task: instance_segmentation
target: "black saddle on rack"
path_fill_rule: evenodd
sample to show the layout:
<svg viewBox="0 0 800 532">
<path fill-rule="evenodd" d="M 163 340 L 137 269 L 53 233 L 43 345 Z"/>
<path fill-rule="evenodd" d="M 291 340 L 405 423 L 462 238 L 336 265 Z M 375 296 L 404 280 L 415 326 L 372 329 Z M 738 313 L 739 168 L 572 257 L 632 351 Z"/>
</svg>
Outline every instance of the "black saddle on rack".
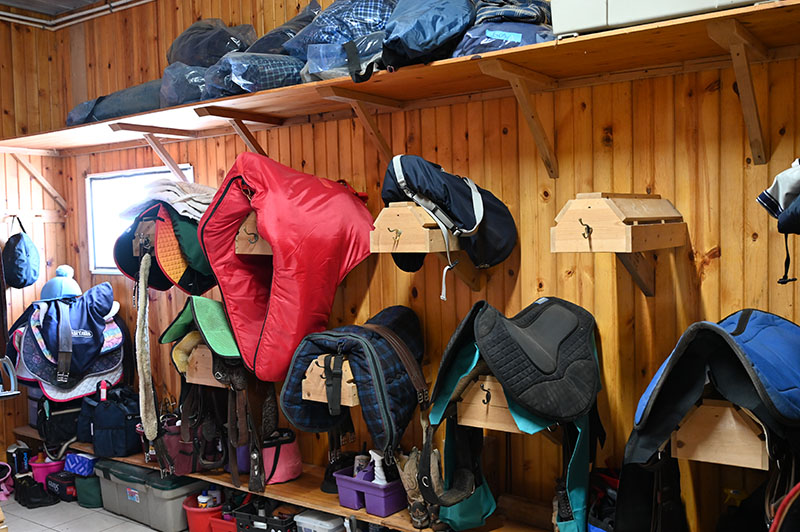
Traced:
<svg viewBox="0 0 800 532">
<path fill-rule="evenodd" d="M 601 387 L 595 352 L 594 339 L 595 322 L 592 315 L 581 306 L 553 297 L 540 299 L 509 319 L 485 301 L 476 303 L 453 335 L 443 357 L 442 370 L 446 371 L 451 358 L 460 352 L 466 344 L 474 342 L 492 373 L 501 383 L 505 392 L 527 410 L 540 417 L 558 422 L 570 422 L 589 412 Z"/>
</svg>

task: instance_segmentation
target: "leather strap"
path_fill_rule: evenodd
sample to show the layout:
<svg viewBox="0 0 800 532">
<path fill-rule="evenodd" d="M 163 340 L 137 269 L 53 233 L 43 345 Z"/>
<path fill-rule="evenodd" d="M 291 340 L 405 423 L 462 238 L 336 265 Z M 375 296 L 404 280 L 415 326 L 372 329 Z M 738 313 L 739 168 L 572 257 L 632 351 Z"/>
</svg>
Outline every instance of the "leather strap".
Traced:
<svg viewBox="0 0 800 532">
<path fill-rule="evenodd" d="M 71 364 L 72 352 L 72 332 L 70 318 L 69 307 L 64 301 L 56 301 L 58 321 L 58 364 L 57 383 L 68 383 Z"/>
<path fill-rule="evenodd" d="M 248 487 L 249 491 L 260 493 L 264 491 L 265 487 L 265 481 L 263 471 L 263 458 L 260 445 L 261 439 L 256 428 L 248 408 L 247 421 L 250 442 L 249 444 L 250 470 L 249 483 Z"/>
<path fill-rule="evenodd" d="M 328 409 L 331 416 L 338 416 L 341 412 L 341 392 L 343 357 L 340 350 L 339 354 L 333 355 L 329 354 L 324 357 L 324 371 Z"/>
<path fill-rule="evenodd" d="M 363 327 L 374 332 L 380 336 L 389 344 L 399 357 L 408 374 L 417 393 L 417 398 L 422 410 L 428 409 L 429 401 L 429 393 L 427 383 L 419 363 L 417 361 L 406 344 L 394 331 L 387 327 L 380 325 L 366 323 Z"/>
</svg>

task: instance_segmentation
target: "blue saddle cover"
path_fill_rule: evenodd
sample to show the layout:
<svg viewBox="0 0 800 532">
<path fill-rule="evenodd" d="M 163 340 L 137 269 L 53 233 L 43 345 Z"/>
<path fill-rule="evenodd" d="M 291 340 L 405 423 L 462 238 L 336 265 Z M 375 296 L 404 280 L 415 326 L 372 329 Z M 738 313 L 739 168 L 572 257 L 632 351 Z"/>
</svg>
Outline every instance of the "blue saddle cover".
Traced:
<svg viewBox="0 0 800 532">
<path fill-rule="evenodd" d="M 702 396 L 707 379 L 725 399 L 741 407 L 751 410 L 760 421 L 780 437 L 788 427 L 800 427 L 800 326 L 779 316 L 759 310 L 746 309 L 728 316 L 717 324 L 703 321 L 691 325 L 680 338 L 675 348 L 656 373 L 641 398 L 636 411 L 634 430 L 626 446 L 625 461 L 629 463 L 644 463 L 652 456 L 692 407 Z"/>
<path fill-rule="evenodd" d="M 20 352 L 26 364 L 35 376 L 53 385 L 64 387 L 72 387 L 86 375 L 110 369 L 117 366 L 121 361 L 122 350 L 117 350 L 98 367 L 100 355 L 105 354 L 104 345 L 108 341 L 105 334 L 106 324 L 104 318 L 111 310 L 114 297 L 111 285 L 106 282 L 90 288 L 79 298 L 59 301 L 65 303 L 68 309 L 71 335 L 71 359 L 67 381 L 61 382 L 57 379 L 59 350 L 59 316 L 58 301 L 36 302 L 27 324 L 35 341 L 27 341 Z"/>
</svg>

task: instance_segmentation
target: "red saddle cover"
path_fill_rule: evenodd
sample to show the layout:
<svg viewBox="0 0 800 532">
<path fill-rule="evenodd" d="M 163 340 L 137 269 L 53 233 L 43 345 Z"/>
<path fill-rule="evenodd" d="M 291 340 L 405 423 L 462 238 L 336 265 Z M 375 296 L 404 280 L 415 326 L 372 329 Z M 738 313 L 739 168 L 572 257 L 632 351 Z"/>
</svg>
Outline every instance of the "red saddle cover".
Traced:
<svg viewBox="0 0 800 532">
<path fill-rule="evenodd" d="M 218 281 L 226 312 L 244 363 L 261 380 L 279 382 L 285 377 L 294 351 L 305 335 L 326 329 L 337 286 L 351 270 L 369 255 L 369 233 L 373 228 L 372 217 L 363 202 L 342 184 L 300 172 L 258 154 L 244 153 L 239 155 L 200 222 L 198 229 L 199 241 Z M 274 255 L 236 255 L 234 239 L 241 224 L 251 211 L 256 211 L 258 235 L 270 244 Z"/>
</svg>

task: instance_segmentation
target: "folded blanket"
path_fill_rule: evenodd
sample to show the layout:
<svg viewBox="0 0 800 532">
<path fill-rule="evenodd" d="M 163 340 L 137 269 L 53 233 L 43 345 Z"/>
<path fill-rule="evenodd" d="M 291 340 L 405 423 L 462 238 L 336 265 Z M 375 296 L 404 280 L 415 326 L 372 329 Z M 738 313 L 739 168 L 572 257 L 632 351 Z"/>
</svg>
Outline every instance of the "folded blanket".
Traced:
<svg viewBox="0 0 800 532">
<path fill-rule="evenodd" d="M 164 178 L 157 180 L 146 186 L 146 200 L 133 205 L 124 210 L 121 215 L 124 218 L 133 219 L 146 209 L 145 208 L 158 201 L 162 201 L 168 204 L 180 215 L 198 222 L 208 207 L 216 192 L 215 188 L 196 183 L 182 182 Z"/>
</svg>

